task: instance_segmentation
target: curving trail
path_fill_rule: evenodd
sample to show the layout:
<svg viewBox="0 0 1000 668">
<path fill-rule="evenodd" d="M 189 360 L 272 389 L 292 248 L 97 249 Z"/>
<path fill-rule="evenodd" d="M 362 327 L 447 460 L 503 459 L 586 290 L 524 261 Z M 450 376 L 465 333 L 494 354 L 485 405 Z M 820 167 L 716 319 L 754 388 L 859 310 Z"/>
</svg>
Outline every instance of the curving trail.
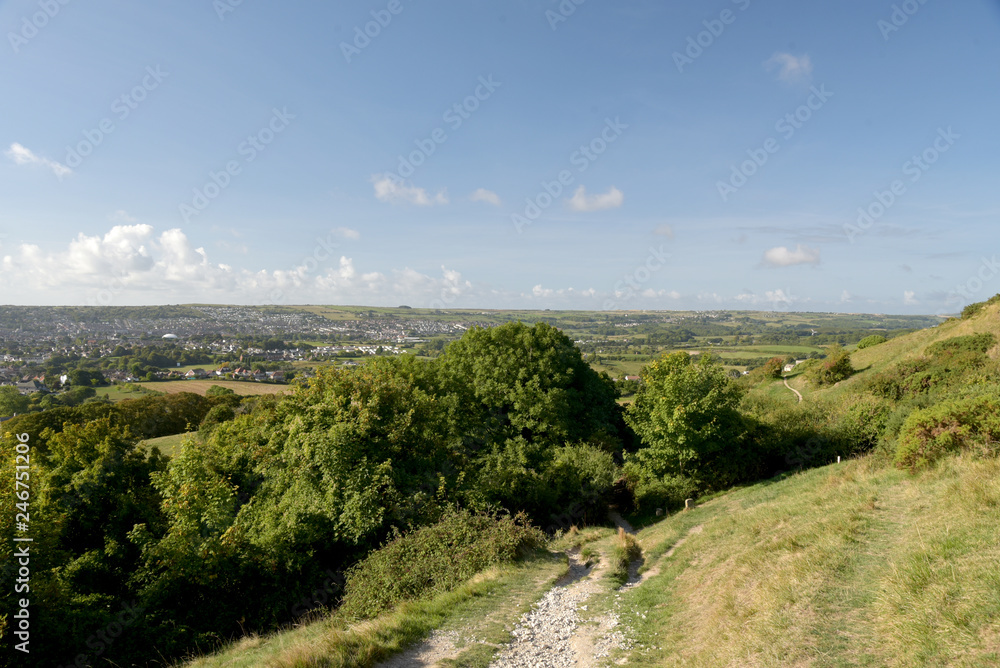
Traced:
<svg viewBox="0 0 1000 668">
<path fill-rule="evenodd" d="M 800 404 L 803 400 L 803 397 L 801 393 L 790 386 L 787 379 L 784 379 L 784 385 L 796 395 Z"/>
</svg>

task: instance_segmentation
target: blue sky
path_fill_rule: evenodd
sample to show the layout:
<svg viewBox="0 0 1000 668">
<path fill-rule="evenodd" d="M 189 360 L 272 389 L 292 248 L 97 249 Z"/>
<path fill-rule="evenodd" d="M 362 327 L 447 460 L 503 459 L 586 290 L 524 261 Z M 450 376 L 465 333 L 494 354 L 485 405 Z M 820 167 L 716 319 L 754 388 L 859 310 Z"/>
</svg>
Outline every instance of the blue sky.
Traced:
<svg viewBox="0 0 1000 668">
<path fill-rule="evenodd" d="M 249 0 L 146 3 L 0 0 L 0 304 L 308 303 L 507 308 L 650 309 L 746 309 L 908 313 L 944 313 L 1000 292 L 997 165 L 1000 4 L 996 0 L 804 3 L 787 0 L 716 0 L 700 3 L 578 0 L 303 2 L 287 5 Z"/>
</svg>

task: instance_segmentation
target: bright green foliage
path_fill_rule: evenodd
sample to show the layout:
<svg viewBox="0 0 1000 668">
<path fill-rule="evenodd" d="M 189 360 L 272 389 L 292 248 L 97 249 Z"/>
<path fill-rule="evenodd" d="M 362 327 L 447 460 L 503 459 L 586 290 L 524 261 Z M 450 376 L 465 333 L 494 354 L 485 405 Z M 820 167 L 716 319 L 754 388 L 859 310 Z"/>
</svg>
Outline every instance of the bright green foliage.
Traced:
<svg viewBox="0 0 1000 668">
<path fill-rule="evenodd" d="M 563 510 L 583 499 L 587 506 L 608 492 L 608 457 L 599 462 L 593 453 L 570 457 L 562 448 L 587 446 L 611 454 L 620 452 L 622 424 L 613 381 L 591 369 L 570 339 L 556 329 L 542 323 L 529 327 L 519 322 L 488 329 L 472 329 L 432 363 L 438 372 L 439 394 L 447 394 L 451 399 L 450 418 L 460 430 L 474 487 L 485 501 L 500 504 L 512 511 L 525 510 L 544 524 L 553 510 Z M 566 473 L 574 461 L 580 465 L 571 476 Z M 576 481 L 574 490 L 565 486 L 570 477 Z M 555 487 L 549 483 L 554 478 L 561 481 Z"/>
<path fill-rule="evenodd" d="M 23 413 L 27 411 L 30 404 L 29 397 L 21 395 L 17 388 L 10 386 L 0 386 L 0 416 L 5 417 Z"/>
<path fill-rule="evenodd" d="M 30 515 L 31 554 L 32 656 L 37 665 L 64 665 L 81 650 L 87 651 L 86 639 L 99 629 L 106 627 L 132 598 L 127 582 L 139 562 L 139 551 L 129 542 L 128 533 L 137 522 L 162 530 L 159 496 L 149 483 L 151 473 L 164 470 L 166 463 L 156 450 L 147 455 L 128 432 L 115 427 L 107 417 L 79 425 L 68 424 L 62 432 L 45 432 L 48 448 L 35 447 L 31 438 L 30 467 L 31 500 L 27 510 Z M 0 532 L 7 537 L 17 535 L 12 524 L 15 520 L 13 500 L 14 455 L 8 454 L 0 467 L 3 514 L 0 518 Z M 137 645 L 152 641 L 135 629 L 130 637 L 105 653 L 104 658 L 110 660 L 124 656 Z M 10 610 L 15 587 L 6 569 L 0 580 L 0 610 Z M 0 564 L 12 563 L 9 539 L 0 550 Z M 12 437 L 3 437 L 3 452 L 13 453 Z"/>
<path fill-rule="evenodd" d="M 265 476 L 250 511 L 253 540 L 294 560 L 307 559 L 310 546 L 340 542 L 352 546 L 377 544 L 390 524 L 421 523 L 438 513 L 438 498 L 461 483 L 461 474 L 439 475 L 452 455 L 462 460 L 461 442 L 449 432 L 444 403 L 437 401 L 403 372 L 395 359 L 376 359 L 357 370 L 326 368 L 277 410 L 281 425 L 274 425 L 284 440 L 277 455 L 278 465 L 257 471 Z"/>
<path fill-rule="evenodd" d="M 692 478 L 708 487 L 722 486 L 742 477 L 743 468 L 747 465 L 742 452 L 746 427 L 738 409 L 742 393 L 741 389 L 724 371 L 720 365 L 704 362 L 695 365 L 687 353 L 672 353 L 664 356 L 643 369 L 643 385 L 626 412 L 626 421 L 641 439 L 643 447 L 627 457 L 626 470 L 632 483 L 644 483 L 670 475 Z"/>
<path fill-rule="evenodd" d="M 846 379 L 854 373 L 849 353 L 837 344 L 828 349 L 826 358 L 812 369 L 810 373 L 811 379 L 820 386 L 831 385 Z"/>
<path fill-rule="evenodd" d="M 462 339 L 450 345 L 439 361 L 444 375 L 453 386 L 463 388 L 470 396 L 473 422 L 480 442 L 496 444 L 519 437 L 530 443 L 561 444 L 568 442 L 594 440 L 613 450 L 618 432 L 614 385 L 609 378 L 593 371 L 569 338 L 557 329 L 542 323 L 529 327 L 521 323 L 512 323 L 493 328 L 470 330 Z"/>
<path fill-rule="evenodd" d="M 217 396 L 226 396 L 235 395 L 234 390 L 217 385 L 213 385 L 206 390 L 206 396 L 212 397 Z"/>
<path fill-rule="evenodd" d="M 903 425 L 897 445 L 896 462 L 898 466 L 915 470 L 933 463 L 949 453 L 979 449 L 987 454 L 995 455 L 1000 448 L 1000 400 L 995 396 L 980 396 L 958 400 L 948 400 L 929 408 L 913 412 Z"/>
<path fill-rule="evenodd" d="M 861 340 L 857 345 L 858 350 L 864 349 L 885 343 L 887 340 L 884 336 L 878 335 L 871 335 Z"/>
<path fill-rule="evenodd" d="M 394 538 L 348 571 L 345 596 L 339 613 L 348 618 L 371 618 L 401 602 L 429 597 L 452 589 L 486 568 L 515 560 L 526 552 L 544 546 L 545 536 L 536 528 L 532 527 L 524 515 L 496 517 L 462 511 L 452 511 L 445 514 L 437 523 Z"/>
</svg>

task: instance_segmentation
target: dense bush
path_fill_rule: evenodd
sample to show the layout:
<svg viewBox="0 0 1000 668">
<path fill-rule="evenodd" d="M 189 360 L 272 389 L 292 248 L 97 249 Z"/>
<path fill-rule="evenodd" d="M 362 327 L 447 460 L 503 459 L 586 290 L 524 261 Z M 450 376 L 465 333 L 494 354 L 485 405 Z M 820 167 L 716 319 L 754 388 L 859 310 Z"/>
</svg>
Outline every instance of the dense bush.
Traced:
<svg viewBox="0 0 1000 668">
<path fill-rule="evenodd" d="M 699 489 L 698 483 L 689 478 L 669 474 L 657 477 L 651 476 L 644 476 L 640 474 L 632 479 L 632 491 L 636 508 L 645 513 L 655 508 L 663 508 L 667 510 L 671 510 L 683 507 L 685 499 L 695 497 Z"/>
<path fill-rule="evenodd" d="M 507 563 L 544 544 L 545 536 L 540 530 L 531 526 L 525 515 L 496 517 L 461 510 L 447 512 L 437 523 L 394 538 L 348 571 L 345 595 L 339 613 L 349 618 L 371 618 L 403 601 L 416 600 L 450 590 L 483 570 L 495 565 Z"/>
<path fill-rule="evenodd" d="M 977 449 L 996 454 L 1000 440 L 1000 399 L 995 396 L 980 396 L 971 398 L 946 401 L 931 407 L 913 412 L 902 426 L 896 450 L 896 462 L 897 466 L 915 470 L 933 463 L 948 453 Z"/>
<path fill-rule="evenodd" d="M 886 342 L 887 340 L 884 336 L 878 335 L 871 335 L 864 338 L 857 344 L 857 349 L 861 350 L 879 345 Z"/>
<path fill-rule="evenodd" d="M 996 344 L 996 337 L 990 333 L 979 334 L 955 337 L 937 342 L 927 347 L 926 354 L 939 357 L 967 354 L 984 354 Z"/>
<path fill-rule="evenodd" d="M 849 353 L 837 345 L 829 347 L 826 358 L 820 363 L 813 367 L 809 376 L 812 381 L 821 386 L 832 385 L 849 377 L 854 373 Z"/>
<path fill-rule="evenodd" d="M 763 367 L 763 373 L 766 377 L 774 379 L 781 378 L 785 363 L 784 357 L 775 357 L 768 360 Z"/>
</svg>

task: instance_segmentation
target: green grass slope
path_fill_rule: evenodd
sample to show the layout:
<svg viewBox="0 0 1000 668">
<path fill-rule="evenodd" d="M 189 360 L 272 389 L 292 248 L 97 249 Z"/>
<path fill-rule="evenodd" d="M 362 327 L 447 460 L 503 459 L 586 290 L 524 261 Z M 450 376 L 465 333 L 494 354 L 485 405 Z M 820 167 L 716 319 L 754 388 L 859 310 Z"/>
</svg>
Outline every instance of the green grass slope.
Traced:
<svg viewBox="0 0 1000 668">
<path fill-rule="evenodd" d="M 987 333 L 992 333 L 1000 342 L 1000 302 L 985 307 L 977 314 L 966 320 L 951 319 L 936 327 L 925 329 L 892 339 L 882 344 L 851 353 L 852 364 L 858 372 L 837 386 L 820 392 L 834 395 L 851 392 L 870 375 L 888 368 L 894 364 L 905 360 L 922 356 L 930 345 L 955 337 Z M 990 358 L 997 359 L 1000 355 L 1000 346 L 990 351 Z"/>
<path fill-rule="evenodd" d="M 879 464 L 872 458 L 853 460 L 732 491 L 644 528 L 638 534 L 649 576 L 641 585 L 616 592 L 610 583 L 606 593 L 588 602 L 591 610 L 620 609 L 621 628 L 634 643 L 632 650 L 611 659 L 638 666 L 1000 666 L 1000 461 L 958 457 L 916 476 Z M 476 645 L 469 659 L 448 665 L 487 665 L 494 649 L 504 640 L 524 607 L 542 595 L 560 572 L 554 561 L 536 560 L 517 567 L 484 575 L 458 590 L 428 602 L 407 604 L 390 614 L 347 631 L 324 619 L 265 639 L 251 639 L 190 666 L 370 666 L 426 636 L 434 628 L 467 630 L 483 624 L 489 643 Z M 606 531 L 593 549 L 607 553 L 612 539 Z"/>
<path fill-rule="evenodd" d="M 732 492 L 639 533 L 647 553 L 661 553 L 685 537 L 672 556 L 656 564 L 660 574 L 624 595 L 626 606 L 637 613 L 623 620 L 646 647 L 630 657 L 630 665 L 707 666 L 798 665 L 821 666 L 1000 666 L 1000 462 L 954 458 L 917 477 L 877 464 L 871 459 L 851 461 Z"/>
</svg>

